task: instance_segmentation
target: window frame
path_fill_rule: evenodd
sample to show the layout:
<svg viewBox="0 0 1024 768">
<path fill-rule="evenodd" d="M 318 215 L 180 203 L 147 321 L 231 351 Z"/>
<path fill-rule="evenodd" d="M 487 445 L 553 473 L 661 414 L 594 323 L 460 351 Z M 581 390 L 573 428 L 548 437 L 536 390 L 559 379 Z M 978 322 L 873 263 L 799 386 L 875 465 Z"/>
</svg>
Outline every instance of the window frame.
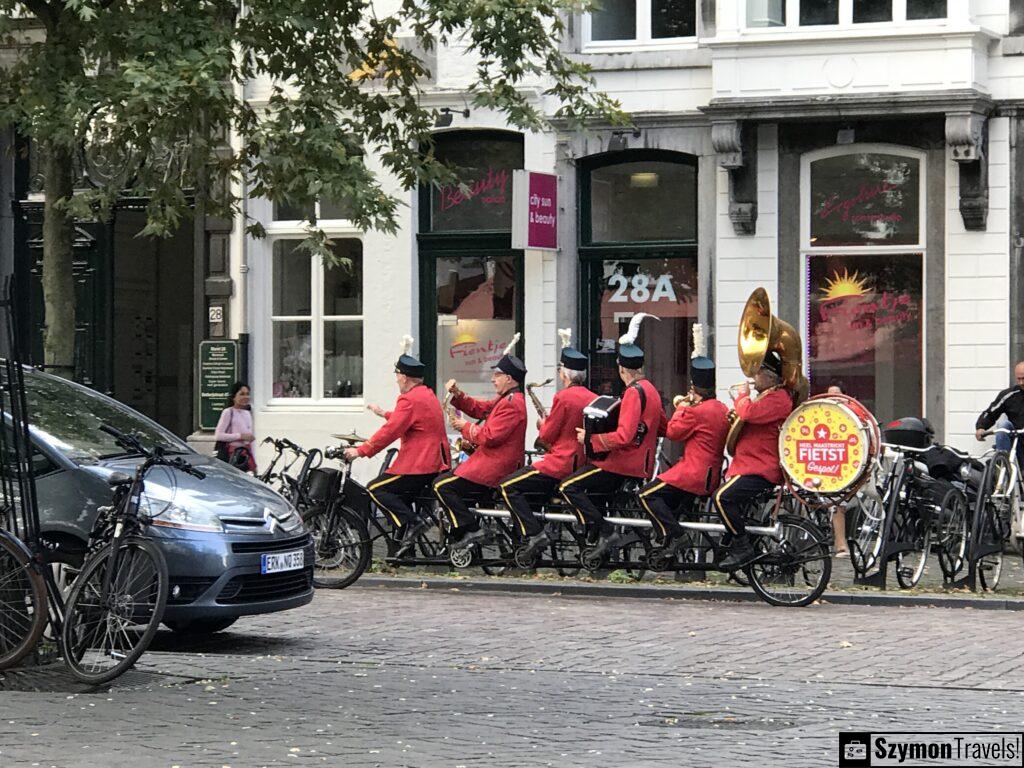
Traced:
<svg viewBox="0 0 1024 768">
<path fill-rule="evenodd" d="M 300 241 L 309 235 L 310 229 L 305 222 L 288 222 L 276 221 L 267 227 L 266 248 L 268 267 L 264 294 L 267 310 L 263 328 L 265 336 L 264 352 L 267 356 L 267 364 L 263 366 L 261 387 L 266 394 L 263 400 L 268 407 L 319 406 L 361 408 L 365 402 L 366 345 L 365 340 L 366 316 L 365 271 L 366 265 L 364 232 L 353 227 L 321 227 L 331 240 L 359 240 L 363 265 L 361 291 L 362 313 L 358 315 L 324 315 L 324 272 L 326 268 L 322 261 L 311 255 L 310 298 L 310 316 L 273 315 L 274 283 L 273 256 L 276 242 Z M 359 321 L 363 342 L 363 392 L 359 397 L 339 398 L 313 394 L 324 392 L 324 327 L 326 322 Z M 276 351 L 274 339 L 275 322 L 308 322 L 310 326 L 311 354 L 310 397 L 282 397 L 273 395 L 274 369 Z"/>
<path fill-rule="evenodd" d="M 276 219 L 276 203 L 270 202 L 270 215 L 271 226 L 264 227 L 269 231 L 273 228 L 290 229 L 300 229 L 308 226 L 308 221 L 305 219 Z M 321 219 L 321 201 L 319 198 L 315 201 L 314 208 L 314 212 L 318 227 L 325 230 L 330 227 L 337 228 L 339 227 L 348 229 L 352 227 L 352 221 L 348 219 Z"/>
<path fill-rule="evenodd" d="M 823 31 L 840 31 L 845 32 L 858 31 L 887 30 L 896 25 L 906 25 L 912 28 L 930 28 L 947 26 L 951 19 L 950 0 L 947 0 L 946 15 L 938 18 L 924 19 L 907 19 L 907 0 L 892 0 L 892 19 L 888 21 L 853 23 L 853 10 L 854 0 L 839 0 L 838 24 L 826 24 L 800 25 L 799 20 L 800 3 L 809 0 L 785 0 L 786 24 L 778 26 L 749 26 L 748 21 L 748 6 L 751 0 L 737 0 L 739 4 L 739 16 L 741 33 L 748 35 L 771 35 L 801 33 L 805 34 Z"/>
<path fill-rule="evenodd" d="M 809 256 L 876 255 L 892 255 L 919 254 L 921 259 L 921 300 L 922 304 L 921 323 L 921 374 L 920 413 L 926 414 L 928 382 L 928 334 L 927 309 L 929 305 L 928 284 L 927 215 L 927 152 L 910 147 L 883 143 L 853 143 L 855 144 L 832 146 L 806 152 L 800 158 L 800 231 L 799 243 L 800 277 L 800 332 L 802 336 L 804 374 L 810 379 L 810 340 L 808 332 L 810 302 L 809 289 Z M 919 241 L 915 244 L 888 245 L 824 246 L 812 247 L 810 241 L 811 200 L 810 169 L 814 161 L 840 156 L 866 153 L 882 153 L 917 159 L 919 166 Z"/>
<path fill-rule="evenodd" d="M 581 52 L 588 53 L 622 52 L 640 50 L 654 50 L 696 47 L 700 31 L 700 15 L 699 0 L 691 0 L 694 11 L 694 35 L 668 38 L 652 38 L 652 0 L 637 0 L 636 19 L 636 37 L 616 40 L 592 40 L 592 20 L 590 12 L 581 13 Z"/>
</svg>

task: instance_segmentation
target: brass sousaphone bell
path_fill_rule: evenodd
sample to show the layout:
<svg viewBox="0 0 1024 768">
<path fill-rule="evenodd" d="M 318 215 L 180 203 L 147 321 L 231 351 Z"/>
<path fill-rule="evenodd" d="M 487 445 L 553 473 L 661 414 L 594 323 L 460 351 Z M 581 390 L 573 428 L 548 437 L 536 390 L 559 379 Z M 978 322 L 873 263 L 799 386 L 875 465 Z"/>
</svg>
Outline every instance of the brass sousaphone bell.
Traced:
<svg viewBox="0 0 1024 768">
<path fill-rule="evenodd" d="M 761 368 L 765 355 L 770 351 L 778 352 L 783 364 L 782 383 L 784 387 L 794 393 L 796 404 L 804 401 L 808 396 L 809 384 L 803 374 L 802 345 L 801 339 L 793 326 L 773 315 L 769 296 L 764 288 L 757 288 L 748 299 L 741 316 L 738 334 L 738 351 L 740 367 L 745 376 L 752 379 Z M 729 411 L 730 427 L 725 448 L 732 456 L 744 422 L 736 416 L 735 411 Z"/>
</svg>

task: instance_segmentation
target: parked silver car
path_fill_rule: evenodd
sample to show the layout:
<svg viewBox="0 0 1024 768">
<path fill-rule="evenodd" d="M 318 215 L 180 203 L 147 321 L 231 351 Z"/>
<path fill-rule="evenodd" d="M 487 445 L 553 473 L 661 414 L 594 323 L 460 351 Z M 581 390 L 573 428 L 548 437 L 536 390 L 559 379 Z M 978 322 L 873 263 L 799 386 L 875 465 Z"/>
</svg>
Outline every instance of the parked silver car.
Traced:
<svg viewBox="0 0 1024 768">
<path fill-rule="evenodd" d="M 201 455 L 156 423 L 120 403 L 87 388 L 26 367 L 25 378 L 33 444 L 33 469 L 38 490 L 41 529 L 57 560 L 73 568 L 80 563 L 98 507 L 109 503 L 113 494 L 106 479 L 116 471 L 131 473 L 140 457 L 126 453 L 99 425 L 108 424 L 122 432 L 135 434 L 145 447 L 159 446 L 167 452 L 182 455 L 207 475 L 203 480 L 159 467 L 147 477 L 143 504 L 154 518 L 148 534 L 161 545 L 169 568 L 171 591 L 163 622 L 176 631 L 203 633 L 221 631 L 242 615 L 268 613 L 301 606 L 312 600 L 314 555 L 311 539 L 292 505 L 266 486 L 217 459 Z"/>
</svg>

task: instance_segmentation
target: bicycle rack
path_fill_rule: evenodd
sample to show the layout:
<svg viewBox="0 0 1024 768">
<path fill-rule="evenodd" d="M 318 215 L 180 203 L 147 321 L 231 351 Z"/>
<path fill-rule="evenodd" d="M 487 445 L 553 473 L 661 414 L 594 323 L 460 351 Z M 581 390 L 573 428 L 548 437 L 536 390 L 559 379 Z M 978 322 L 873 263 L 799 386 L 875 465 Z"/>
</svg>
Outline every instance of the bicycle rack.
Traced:
<svg viewBox="0 0 1024 768">
<path fill-rule="evenodd" d="M 978 591 L 978 583 L 979 563 L 984 557 L 1001 552 L 1004 542 L 991 536 L 981 537 L 977 535 L 979 526 L 987 530 L 991 527 L 982 525 L 979 520 L 984 511 L 981 507 L 989 481 L 989 469 L 990 463 L 986 468 L 979 491 L 975 500 L 974 511 L 971 522 L 971 529 L 967 557 L 967 572 L 965 576 L 952 580 L 944 579 L 944 586 L 949 589 L 962 589 L 966 587 L 973 592 Z"/>
<path fill-rule="evenodd" d="M 875 587 L 883 591 L 887 590 L 887 580 L 889 563 L 901 553 L 915 550 L 913 540 L 907 540 L 899 541 L 895 539 L 895 533 L 894 522 L 897 498 L 893 497 L 889 499 L 888 503 L 891 508 L 886 510 L 885 518 L 883 523 L 882 544 L 877 560 L 877 570 L 870 574 L 862 574 L 855 567 L 853 581 L 855 585 Z M 900 474 L 906 472 L 905 467 L 900 467 Z M 899 483 L 903 477 L 897 477 L 894 482 Z"/>
</svg>

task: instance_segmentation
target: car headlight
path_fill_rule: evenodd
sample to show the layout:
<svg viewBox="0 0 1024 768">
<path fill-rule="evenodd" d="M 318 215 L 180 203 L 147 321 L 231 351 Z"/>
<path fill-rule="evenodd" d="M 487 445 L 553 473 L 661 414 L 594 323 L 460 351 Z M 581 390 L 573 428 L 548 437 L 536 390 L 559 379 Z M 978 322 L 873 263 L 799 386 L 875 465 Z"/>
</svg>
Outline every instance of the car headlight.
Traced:
<svg viewBox="0 0 1024 768">
<path fill-rule="evenodd" d="M 224 527 L 218 516 L 209 510 L 197 510 L 184 508 L 175 504 L 163 505 L 163 509 L 151 518 L 151 524 L 156 526 L 196 531 L 215 532 L 224 532 Z"/>
</svg>

